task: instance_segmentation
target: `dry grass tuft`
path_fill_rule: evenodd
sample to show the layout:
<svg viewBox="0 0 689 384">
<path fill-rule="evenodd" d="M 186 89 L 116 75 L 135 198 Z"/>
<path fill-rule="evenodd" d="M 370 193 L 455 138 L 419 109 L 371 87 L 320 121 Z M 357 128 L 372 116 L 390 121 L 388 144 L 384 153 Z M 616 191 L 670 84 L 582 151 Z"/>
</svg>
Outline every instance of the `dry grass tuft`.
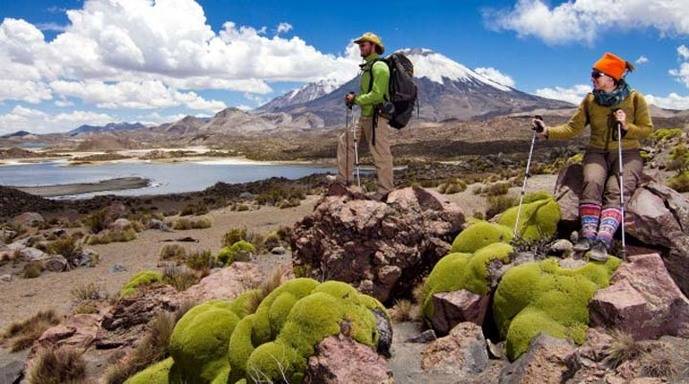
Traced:
<svg viewBox="0 0 689 384">
<path fill-rule="evenodd" d="M 39 312 L 29 319 L 19 322 L 12 323 L 7 327 L 0 340 L 5 341 L 9 341 L 11 352 L 23 350 L 29 347 L 49 328 L 58 324 L 60 320 L 53 310 Z"/>
<path fill-rule="evenodd" d="M 635 359 L 641 355 L 643 351 L 643 347 L 628 333 L 617 330 L 616 329 L 611 335 L 613 340 L 608 350 L 608 355 L 606 359 L 607 364 L 612 368 L 615 368 L 624 362 Z"/>
<path fill-rule="evenodd" d="M 403 300 L 397 300 L 394 305 L 389 311 L 390 316 L 393 321 L 400 322 L 410 321 L 415 320 L 419 317 L 419 313 L 418 306 L 413 304 L 411 301 L 402 299 Z"/>
<path fill-rule="evenodd" d="M 28 384 L 71 384 L 82 383 L 86 372 L 86 365 L 81 354 L 69 347 L 60 347 L 43 350 L 37 357 L 28 374 Z"/>
</svg>

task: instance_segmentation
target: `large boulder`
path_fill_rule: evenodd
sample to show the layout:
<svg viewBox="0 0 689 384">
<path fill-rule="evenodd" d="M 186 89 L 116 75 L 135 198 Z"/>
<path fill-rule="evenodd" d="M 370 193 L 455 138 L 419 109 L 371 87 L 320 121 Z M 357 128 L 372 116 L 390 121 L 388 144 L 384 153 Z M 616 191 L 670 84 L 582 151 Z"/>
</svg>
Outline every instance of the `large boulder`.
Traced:
<svg viewBox="0 0 689 384">
<path fill-rule="evenodd" d="M 636 339 L 653 339 L 666 335 L 689 337 L 689 301 L 682 293 L 669 275 L 662 260 L 658 254 L 631 256 L 627 263 L 623 263 L 613 275 L 610 286 L 596 292 L 589 306 L 591 310 L 591 321 L 593 325 L 619 329 L 630 334 Z"/>
<path fill-rule="evenodd" d="M 207 300 L 220 299 L 228 300 L 233 299 L 250 288 L 258 286 L 263 281 L 264 277 L 259 268 L 256 264 L 247 262 L 234 262 L 229 266 L 209 275 L 205 277 L 197 284 L 184 291 L 180 296 L 192 302 L 202 302 Z"/>
<path fill-rule="evenodd" d="M 386 202 L 372 200 L 361 194 L 342 188 L 333 187 L 318 204 L 313 213 L 296 224 L 291 241 L 295 271 L 299 275 L 308 276 L 323 280 L 333 279 L 351 283 L 361 291 L 372 295 L 383 302 L 392 298 L 393 287 L 396 295 L 407 295 L 419 280 L 422 271 L 427 270 L 450 250 L 449 243 L 460 230 L 464 220 L 464 215 L 459 207 L 449 202 L 439 194 L 417 187 L 404 188 L 390 193 Z"/>
<path fill-rule="evenodd" d="M 647 175 L 643 175 L 639 186 L 626 205 L 626 234 L 660 251 L 668 271 L 684 294 L 689 294 L 689 259 L 689 201 L 679 193 L 657 182 Z M 579 197 L 582 189 L 583 169 L 580 165 L 573 165 L 563 169 L 560 173 L 555 190 L 556 198 L 560 206 L 563 221 L 574 226 L 578 226 L 578 209 Z"/>
<path fill-rule="evenodd" d="M 370 347 L 356 342 L 350 338 L 341 335 L 327 337 L 316 346 L 316 354 L 309 358 L 308 365 L 304 382 L 310 384 L 384 384 L 393 383 L 392 373 L 389 369 L 386 360 Z"/>
</svg>

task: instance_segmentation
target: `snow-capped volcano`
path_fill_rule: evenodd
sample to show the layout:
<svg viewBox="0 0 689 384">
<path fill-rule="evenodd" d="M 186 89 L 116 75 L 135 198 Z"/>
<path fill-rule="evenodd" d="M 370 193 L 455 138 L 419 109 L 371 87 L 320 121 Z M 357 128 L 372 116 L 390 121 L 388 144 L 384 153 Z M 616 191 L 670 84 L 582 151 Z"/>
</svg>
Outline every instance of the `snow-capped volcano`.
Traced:
<svg viewBox="0 0 689 384">
<path fill-rule="evenodd" d="M 436 83 L 443 84 L 446 79 L 450 81 L 475 82 L 493 87 L 506 92 L 512 91 L 512 88 L 492 80 L 443 55 L 428 49 L 420 49 L 403 49 L 399 51 L 405 54 L 411 60 L 414 65 L 414 77 L 421 79 L 426 78 Z"/>
<path fill-rule="evenodd" d="M 568 103 L 544 98 L 523 92 L 485 76 L 441 54 L 428 49 L 401 49 L 414 64 L 414 77 L 419 89 L 420 117 L 425 120 L 436 121 L 451 119 L 465 120 L 473 118 L 527 111 L 538 108 L 553 109 L 573 107 Z M 259 108 L 257 112 L 284 112 L 297 116 L 304 113 L 314 114 L 322 118 L 326 126 L 340 124 L 344 121 L 345 111 L 343 100 L 345 93 L 359 90 L 359 75 L 353 79 L 343 84 L 333 81 L 326 83 L 321 82 L 311 83 L 277 98 Z"/>
</svg>

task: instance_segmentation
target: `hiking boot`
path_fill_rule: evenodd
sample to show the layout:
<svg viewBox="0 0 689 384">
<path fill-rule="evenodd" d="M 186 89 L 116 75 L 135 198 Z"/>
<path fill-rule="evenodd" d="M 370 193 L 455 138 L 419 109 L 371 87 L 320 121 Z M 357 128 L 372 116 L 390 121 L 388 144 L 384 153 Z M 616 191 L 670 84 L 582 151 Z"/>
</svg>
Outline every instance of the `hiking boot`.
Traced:
<svg viewBox="0 0 689 384">
<path fill-rule="evenodd" d="M 607 260 L 609 256 L 607 252 L 607 246 L 603 241 L 599 240 L 595 240 L 592 244 L 590 250 L 584 255 L 590 260 L 599 261 L 603 262 Z"/>
<path fill-rule="evenodd" d="M 574 252 L 585 252 L 590 250 L 592 245 L 593 240 L 586 238 L 582 238 L 577 241 L 573 247 Z"/>
</svg>

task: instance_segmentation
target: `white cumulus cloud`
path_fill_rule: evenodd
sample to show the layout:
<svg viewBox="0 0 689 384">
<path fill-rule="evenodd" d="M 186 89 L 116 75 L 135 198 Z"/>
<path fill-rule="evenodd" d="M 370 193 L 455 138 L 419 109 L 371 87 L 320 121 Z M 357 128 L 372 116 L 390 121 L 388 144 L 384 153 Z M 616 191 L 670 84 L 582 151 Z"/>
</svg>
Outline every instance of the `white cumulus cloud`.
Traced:
<svg viewBox="0 0 689 384">
<path fill-rule="evenodd" d="M 591 85 L 580 84 L 569 87 L 562 87 L 558 86 L 550 88 L 542 88 L 535 91 L 536 95 L 546 98 L 565 101 L 578 105 L 583 99 L 592 89 Z"/>
<path fill-rule="evenodd" d="M 686 0 L 570 0 L 551 7 L 550 2 L 542 0 L 518 0 L 513 8 L 484 11 L 484 20 L 489 26 L 499 30 L 515 31 L 519 36 L 534 36 L 550 44 L 557 44 L 571 42 L 590 43 L 605 36 L 605 32 L 611 29 L 654 28 L 662 35 L 689 35 L 689 5 Z"/>
<path fill-rule="evenodd" d="M 635 63 L 641 65 L 645 64 L 649 62 L 649 59 L 645 56 L 641 55 L 636 61 L 635 59 Z"/>
<path fill-rule="evenodd" d="M 115 117 L 106 114 L 89 111 L 82 111 L 78 110 L 67 113 L 60 113 L 53 115 L 47 113 L 39 110 L 19 106 L 15 106 L 11 111 L 4 114 L 0 114 L 0 134 L 4 134 L 14 132 L 20 130 L 25 130 L 35 133 L 48 133 L 68 130 L 84 124 L 101 125 L 116 121 Z"/>
<path fill-rule="evenodd" d="M 650 95 L 646 95 L 645 97 L 648 103 L 653 104 L 659 107 L 667 109 L 682 110 L 689 109 L 689 96 L 682 96 L 674 92 L 665 97 Z"/>
<path fill-rule="evenodd" d="M 514 88 L 516 84 L 514 80 L 508 75 L 503 73 L 497 69 L 492 67 L 479 67 L 474 69 L 475 72 L 497 83 L 510 87 Z"/>
<path fill-rule="evenodd" d="M 270 81 L 315 81 L 320 79 L 355 75 L 359 60 L 351 61 L 348 50 L 343 56 L 324 53 L 297 36 L 284 37 L 280 35 L 292 30 L 292 25 L 285 22 L 277 24 L 275 36 L 267 36 L 264 28 L 238 25 L 231 21 L 226 21 L 218 32 L 212 29 L 200 4 L 193 0 L 86 0 L 80 9 L 66 10 L 68 21 L 65 26 L 33 24 L 23 19 L 4 18 L 0 24 L 0 81 L 14 81 L 12 93 L 0 90 L 0 100 L 20 100 L 31 102 L 66 96 L 76 97 L 103 107 L 150 108 L 173 105 L 183 105 L 195 109 L 223 108 L 224 104 L 213 100 L 205 100 L 193 91 L 215 89 L 262 94 L 272 92 Z M 60 32 L 48 42 L 40 28 Z M 103 94 L 104 90 L 116 91 L 109 101 Z M 97 89 L 79 89 L 81 84 L 87 84 Z M 151 84 L 153 89 L 143 89 Z"/>
</svg>

